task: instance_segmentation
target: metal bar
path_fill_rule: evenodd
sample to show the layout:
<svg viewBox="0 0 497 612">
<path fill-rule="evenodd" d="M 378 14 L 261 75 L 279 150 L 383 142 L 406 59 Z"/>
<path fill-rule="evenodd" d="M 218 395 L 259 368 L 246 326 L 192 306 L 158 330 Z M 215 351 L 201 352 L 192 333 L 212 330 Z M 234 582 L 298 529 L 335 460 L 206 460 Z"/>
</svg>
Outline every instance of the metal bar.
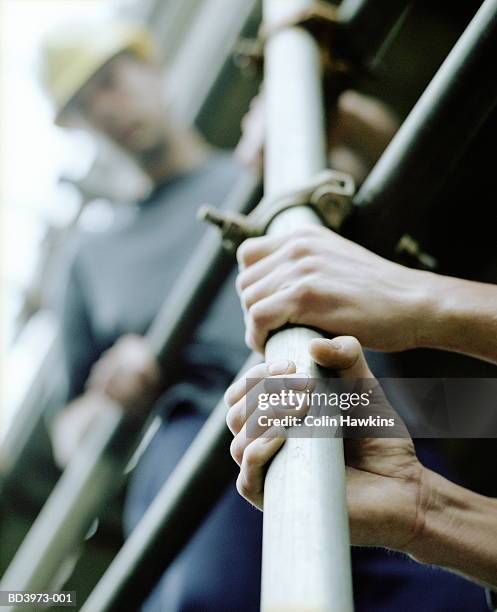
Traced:
<svg viewBox="0 0 497 612">
<path fill-rule="evenodd" d="M 165 3 L 164 0 L 154 0 L 154 4 L 146 17 L 146 21 L 147 25 L 153 33 L 155 42 L 159 50 L 160 54 L 161 63 L 170 65 L 178 52 L 192 22 L 200 8 L 198 0 L 183 0 L 180 3 L 175 0 L 169 0 Z M 141 3 L 137 3 L 133 5 L 133 10 L 138 11 L 141 7 Z"/>
<path fill-rule="evenodd" d="M 167 568 L 184 546 L 235 476 L 235 469 L 229 453 L 231 435 L 225 424 L 226 408 L 223 400 L 221 400 L 149 508 L 83 606 L 82 612 L 105 612 L 110 610 L 137 609 Z M 260 358 L 253 354 L 244 366 L 245 370 L 260 362 Z"/>
<path fill-rule="evenodd" d="M 348 611 L 353 608 L 347 511 L 345 497 L 345 476 L 342 439 L 301 439 L 289 438 L 270 466 L 265 480 L 261 609 L 265 612 L 281 610 Z M 317 43 L 309 33 L 300 28 L 288 28 L 277 33 L 267 42 L 265 55 L 266 135 L 265 184 L 267 195 L 274 196 L 299 187 L 327 167 L 319 51 Z M 299 370 L 317 378 L 318 372 L 308 353 L 308 342 L 319 335 L 315 332 L 301 327 L 277 332 L 266 344 L 266 359 L 273 361 L 285 358 L 296 362 Z M 320 222 L 307 207 L 289 209 L 278 216 L 269 227 L 269 234 L 280 235 L 305 224 Z M 294 11 L 311 5 L 311 0 L 264 0 L 264 20 L 269 27 L 290 16 Z"/>
<path fill-rule="evenodd" d="M 46 323 L 53 323 L 53 327 L 50 331 L 50 335 L 46 340 L 43 353 L 39 358 L 39 365 L 22 399 L 16 407 L 13 419 L 3 437 L 0 436 L 0 475 L 8 476 L 28 445 L 33 432 L 39 424 L 43 417 L 42 409 L 46 406 L 46 398 L 54 394 L 54 382 L 60 382 L 54 374 L 59 357 L 59 345 L 58 330 L 54 320 L 46 321 L 47 313 L 38 312 L 36 317 Z M 1 480 L 0 482 L 0 496 L 1 494 Z"/>
<path fill-rule="evenodd" d="M 100 416 L 74 459 L 64 472 L 3 577 L 0 589 L 9 590 L 43 591 L 50 585 L 63 561 L 81 544 L 92 522 L 120 486 L 122 473 L 145 428 L 143 419 L 124 417 L 119 406 L 106 398 L 102 398 Z M 174 363 L 183 339 L 192 333 L 230 270 L 229 259 L 213 231 L 206 235 L 184 273 L 182 281 L 167 299 L 148 335 L 156 356 L 165 368 Z M 247 213 L 259 198 L 259 178 L 247 173 L 237 185 L 228 199 L 227 209 Z"/>
<path fill-rule="evenodd" d="M 358 208 L 347 231 L 352 237 L 373 250 L 391 256 L 400 238 L 415 217 L 424 215 L 437 192 L 450 174 L 475 135 L 497 103 L 497 81 L 495 67 L 497 55 L 497 0 L 486 0 L 452 50 L 372 171 L 357 194 L 354 202 Z"/>
<path fill-rule="evenodd" d="M 173 111 L 186 122 L 191 123 L 199 116 L 203 104 L 207 99 L 226 62 L 230 60 L 232 51 L 237 39 L 253 12 L 257 10 L 258 0 L 232 0 L 228 3 L 223 0 L 209 0 L 202 3 L 182 45 L 169 69 L 168 78 L 168 86 L 175 96 L 171 99 Z"/>
</svg>

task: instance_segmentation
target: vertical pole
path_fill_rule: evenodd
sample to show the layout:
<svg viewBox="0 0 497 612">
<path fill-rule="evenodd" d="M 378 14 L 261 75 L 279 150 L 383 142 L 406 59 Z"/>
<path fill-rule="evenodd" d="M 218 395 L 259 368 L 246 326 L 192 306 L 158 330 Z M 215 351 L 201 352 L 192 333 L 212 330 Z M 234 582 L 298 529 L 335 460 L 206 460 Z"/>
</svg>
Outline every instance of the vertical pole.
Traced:
<svg viewBox="0 0 497 612">
<path fill-rule="evenodd" d="M 265 612 L 332 611 L 347 612 L 353 610 L 348 523 L 345 496 L 345 476 L 342 439 L 295 439 L 289 438 L 270 466 L 265 480 L 261 609 Z M 274 196 L 301 186 L 326 167 L 326 155 L 323 101 L 318 47 L 312 36 L 301 28 L 288 28 L 273 35 L 267 43 L 265 59 L 265 90 L 267 109 L 267 123 L 265 177 L 266 195 Z M 270 361 L 286 358 L 295 361 L 299 372 L 305 372 L 314 377 L 318 376 L 317 369 L 310 359 L 308 351 L 309 340 L 318 336 L 317 332 L 302 328 L 292 328 L 276 333 L 266 344 L 266 359 Z M 288 209 L 275 219 L 269 229 L 269 234 L 280 235 L 309 223 L 320 223 L 310 208 Z M 264 0 L 264 21 L 269 26 L 310 5 L 311 0 Z"/>
</svg>

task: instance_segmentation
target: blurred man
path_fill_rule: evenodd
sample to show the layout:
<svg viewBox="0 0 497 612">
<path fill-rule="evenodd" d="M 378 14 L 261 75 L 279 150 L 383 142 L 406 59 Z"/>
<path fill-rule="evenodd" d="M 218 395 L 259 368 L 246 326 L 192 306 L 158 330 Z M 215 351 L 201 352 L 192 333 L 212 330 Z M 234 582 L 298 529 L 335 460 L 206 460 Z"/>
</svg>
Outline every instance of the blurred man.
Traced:
<svg viewBox="0 0 497 612">
<path fill-rule="evenodd" d="M 180 275 L 205 229 L 195 219 L 196 210 L 203 201 L 222 202 L 241 171 L 230 156 L 213 151 L 193 128 L 185 126 L 170 115 L 163 90 L 163 77 L 153 58 L 153 47 L 147 34 L 123 24 L 66 27 L 49 38 L 44 51 L 43 81 L 56 107 L 56 124 L 64 126 L 82 126 L 99 133 L 125 150 L 149 176 L 155 187 L 147 198 L 121 213 L 113 227 L 101 235 L 84 240 L 73 261 L 65 294 L 63 317 L 63 345 L 69 381 L 68 405 L 55 421 L 53 432 L 54 453 L 60 464 L 65 464 L 76 450 L 79 442 L 95 416 L 94 395 L 103 392 L 120 403 L 126 411 L 147 410 L 154 404 L 167 419 L 144 454 L 129 486 L 125 510 L 125 526 L 128 533 L 133 529 L 245 359 L 248 351 L 243 345 L 243 323 L 232 280 L 221 293 L 194 338 L 184 348 L 174 382 L 164 389 L 159 368 L 143 336 Z M 195 610 L 257 610 L 259 601 L 261 520 L 245 501 L 239 501 L 233 486 L 170 568 L 143 609 L 156 611 Z M 239 553 L 235 534 L 242 535 L 248 550 Z"/>
</svg>

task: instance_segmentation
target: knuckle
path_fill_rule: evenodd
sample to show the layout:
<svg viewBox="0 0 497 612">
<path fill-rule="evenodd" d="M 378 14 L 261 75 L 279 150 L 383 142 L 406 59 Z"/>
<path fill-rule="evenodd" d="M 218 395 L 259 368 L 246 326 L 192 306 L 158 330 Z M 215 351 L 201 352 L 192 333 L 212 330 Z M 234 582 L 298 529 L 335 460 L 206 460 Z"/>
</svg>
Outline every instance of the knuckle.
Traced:
<svg viewBox="0 0 497 612">
<path fill-rule="evenodd" d="M 298 237 L 290 241 L 288 248 L 288 254 L 289 258 L 295 260 L 304 257 L 309 254 L 309 245 L 307 240 L 303 237 Z"/>
<path fill-rule="evenodd" d="M 237 259 L 239 263 L 245 264 L 249 259 L 252 254 L 256 251 L 258 242 L 257 238 L 249 238 L 243 242 L 240 246 L 237 251 Z"/>
<path fill-rule="evenodd" d="M 251 484 L 242 470 L 237 478 L 236 486 L 238 491 L 241 496 L 247 499 L 250 499 L 253 493 Z"/>
<path fill-rule="evenodd" d="M 316 273 L 319 269 L 320 261 L 318 257 L 314 255 L 307 255 L 298 261 L 296 265 L 296 271 L 299 276 L 303 276 L 310 275 Z"/>
<path fill-rule="evenodd" d="M 260 349 L 258 346 L 253 333 L 252 329 L 247 328 L 244 339 L 246 345 L 251 349 L 255 351 L 259 351 Z"/>
<path fill-rule="evenodd" d="M 293 292 L 294 298 L 297 303 L 301 304 L 308 301 L 312 296 L 314 292 L 314 284 L 310 278 L 306 277 L 294 285 Z"/>
<path fill-rule="evenodd" d="M 245 310 L 249 309 L 254 302 L 254 292 L 251 288 L 247 288 L 242 291 L 240 295 L 240 300 L 242 305 Z"/>
<path fill-rule="evenodd" d="M 232 457 L 237 464 L 241 465 L 243 458 L 243 453 L 244 455 L 243 449 L 240 444 L 238 436 L 236 436 L 231 443 L 230 448 L 230 452 Z"/>
<path fill-rule="evenodd" d="M 265 324 L 268 316 L 265 307 L 260 305 L 260 303 L 256 303 L 249 308 L 248 313 L 249 318 L 255 326 L 260 326 Z"/>
<path fill-rule="evenodd" d="M 228 427 L 230 431 L 238 433 L 243 426 L 244 422 L 243 417 L 240 413 L 240 411 L 233 408 L 231 408 L 228 412 L 226 416 L 226 420 Z"/>
<path fill-rule="evenodd" d="M 244 278 L 245 278 L 243 273 L 239 273 L 237 277 L 235 283 L 236 290 L 239 296 L 240 295 L 241 295 L 245 285 L 244 284 Z"/>
<path fill-rule="evenodd" d="M 224 394 L 224 399 L 225 405 L 229 408 L 230 408 L 234 405 L 233 396 L 234 391 L 233 389 L 233 385 L 229 386 L 231 387 L 228 387 Z"/>
<path fill-rule="evenodd" d="M 261 463 L 260 456 L 257 445 L 251 444 L 246 449 L 243 456 L 243 466 L 247 468 L 254 468 L 259 467 Z"/>
</svg>

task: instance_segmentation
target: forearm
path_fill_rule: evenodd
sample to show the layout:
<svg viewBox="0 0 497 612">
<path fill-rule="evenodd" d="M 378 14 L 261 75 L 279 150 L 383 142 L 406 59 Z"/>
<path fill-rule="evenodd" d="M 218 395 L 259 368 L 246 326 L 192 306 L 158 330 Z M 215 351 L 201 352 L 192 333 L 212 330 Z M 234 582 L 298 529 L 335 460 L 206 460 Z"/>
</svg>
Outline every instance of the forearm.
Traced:
<svg viewBox="0 0 497 612">
<path fill-rule="evenodd" d="M 419 327 L 418 346 L 442 349 L 467 354 L 497 364 L 497 285 L 487 284 L 431 274 L 427 273 L 426 300 L 429 305 L 427 317 L 425 308 L 420 310 L 423 314 Z"/>
<path fill-rule="evenodd" d="M 479 495 L 450 482 L 439 475 L 429 470 L 425 470 L 426 483 L 425 487 L 426 493 L 420 508 L 422 518 L 420 531 L 418 535 L 407 547 L 405 551 L 418 561 L 444 567 L 490 587 L 497 588 L 497 500 Z"/>
</svg>

